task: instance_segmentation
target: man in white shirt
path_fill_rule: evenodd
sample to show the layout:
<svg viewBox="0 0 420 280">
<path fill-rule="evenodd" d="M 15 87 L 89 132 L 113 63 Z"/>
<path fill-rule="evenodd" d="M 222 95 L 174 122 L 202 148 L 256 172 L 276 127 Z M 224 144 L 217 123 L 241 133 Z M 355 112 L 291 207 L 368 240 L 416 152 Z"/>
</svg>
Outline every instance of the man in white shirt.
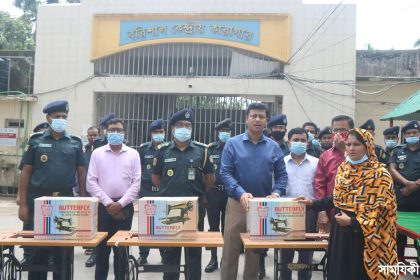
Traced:
<svg viewBox="0 0 420 280">
<path fill-rule="evenodd" d="M 314 192 L 314 182 L 315 174 L 318 163 L 318 159 L 307 154 L 306 151 L 308 140 L 308 133 L 302 128 L 295 128 L 289 131 L 288 136 L 289 147 L 291 153 L 284 158 L 285 162 L 288 179 L 286 190 L 286 197 L 292 197 L 305 196 L 311 199 L 315 199 Z M 280 261 L 283 265 L 280 274 L 280 279 L 285 280 L 291 280 L 292 271 L 287 268 L 287 264 L 292 263 L 294 258 L 295 250 L 291 249 L 280 249 Z M 312 210 L 307 210 L 306 215 L 306 232 L 316 232 L 317 213 Z M 299 251 L 298 263 L 303 264 L 311 264 L 313 257 L 313 251 L 308 251 Z M 308 270 L 309 271 L 298 271 L 298 280 L 304 280 L 311 279 L 312 271 Z"/>
</svg>

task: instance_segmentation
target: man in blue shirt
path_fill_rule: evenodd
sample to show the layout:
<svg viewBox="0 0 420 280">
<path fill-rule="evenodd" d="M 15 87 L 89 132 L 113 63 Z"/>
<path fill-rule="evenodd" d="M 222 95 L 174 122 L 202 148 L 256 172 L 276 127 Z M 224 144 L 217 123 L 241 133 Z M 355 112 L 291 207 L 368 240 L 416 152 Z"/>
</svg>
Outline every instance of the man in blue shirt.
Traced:
<svg viewBox="0 0 420 280">
<path fill-rule="evenodd" d="M 276 142 L 262 134 L 266 126 L 269 113 L 267 107 L 260 103 L 251 103 L 247 109 L 246 123 L 248 128 L 246 132 L 228 140 L 223 151 L 220 174 L 229 197 L 226 212 L 222 270 L 221 271 L 221 280 L 237 279 L 238 263 L 241 246 L 240 233 L 246 233 L 246 215 L 248 207 L 248 200 L 254 197 L 262 197 L 275 198 L 286 194 L 287 175 L 282 151 Z M 254 254 L 252 250 L 246 250 L 243 279 L 257 279 L 259 259 L 259 254 Z"/>
</svg>

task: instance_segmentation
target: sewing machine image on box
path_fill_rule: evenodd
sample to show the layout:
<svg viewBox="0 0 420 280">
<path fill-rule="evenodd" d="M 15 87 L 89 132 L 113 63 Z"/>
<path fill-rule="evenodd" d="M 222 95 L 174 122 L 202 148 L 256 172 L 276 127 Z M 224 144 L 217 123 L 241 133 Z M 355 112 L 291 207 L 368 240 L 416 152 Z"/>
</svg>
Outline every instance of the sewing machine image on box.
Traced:
<svg viewBox="0 0 420 280">
<path fill-rule="evenodd" d="M 187 239 L 194 238 L 191 234 L 197 231 L 198 219 L 198 197 L 144 197 L 139 200 L 138 206 L 139 212 L 139 237 L 144 238 L 164 238 Z"/>
<path fill-rule="evenodd" d="M 306 206 L 297 202 L 290 198 L 255 198 L 249 200 L 249 207 L 247 217 L 247 228 L 250 239 L 305 239 L 305 232 Z"/>
<path fill-rule="evenodd" d="M 56 225 L 56 229 L 60 231 L 74 232 L 76 228 L 72 227 L 72 220 L 71 218 L 67 218 L 59 217 L 55 216 L 53 220 Z"/>
<path fill-rule="evenodd" d="M 97 232 L 97 217 L 98 199 L 90 197 L 77 198 L 73 197 L 42 197 L 35 199 L 34 212 L 34 235 L 35 239 L 85 239 L 85 240 L 94 238 Z"/>
</svg>

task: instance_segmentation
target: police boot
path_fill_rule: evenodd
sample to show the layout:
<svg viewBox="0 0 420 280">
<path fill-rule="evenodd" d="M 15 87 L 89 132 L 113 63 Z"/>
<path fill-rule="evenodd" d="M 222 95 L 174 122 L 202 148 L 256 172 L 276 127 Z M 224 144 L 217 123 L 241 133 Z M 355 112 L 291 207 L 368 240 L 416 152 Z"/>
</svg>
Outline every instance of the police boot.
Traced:
<svg viewBox="0 0 420 280">
<path fill-rule="evenodd" d="M 93 267 L 96 263 L 96 253 L 97 252 L 93 251 L 88 259 L 85 263 L 85 266 L 88 267 Z"/>
<path fill-rule="evenodd" d="M 260 254 L 259 265 L 259 269 L 258 278 L 259 280 L 263 279 L 266 275 L 265 266 L 265 256 L 264 254 Z"/>
<path fill-rule="evenodd" d="M 215 249 L 212 249 L 211 252 L 212 256 L 210 261 L 208 265 L 206 266 L 205 271 L 205 272 L 210 273 L 217 269 L 218 269 L 217 252 Z"/>
</svg>

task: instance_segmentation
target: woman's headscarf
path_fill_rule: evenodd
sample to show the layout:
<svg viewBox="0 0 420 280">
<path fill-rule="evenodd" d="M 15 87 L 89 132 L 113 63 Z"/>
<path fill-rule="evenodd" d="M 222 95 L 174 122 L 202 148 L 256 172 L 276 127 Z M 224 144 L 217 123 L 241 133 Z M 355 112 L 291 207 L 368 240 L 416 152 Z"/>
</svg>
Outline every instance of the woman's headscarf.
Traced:
<svg viewBox="0 0 420 280">
<path fill-rule="evenodd" d="M 398 279 L 398 275 L 381 271 L 379 266 L 397 264 L 396 240 L 397 227 L 396 229 L 396 200 L 392 177 L 383 164 L 379 163 L 375 154 L 374 145 L 374 141 L 371 133 L 366 130 L 356 128 L 353 130 L 361 136 L 367 149 L 368 160 L 362 163 L 354 165 L 345 160 L 338 168 L 335 181 L 334 196 L 334 205 L 339 208 L 354 213 L 356 218 L 360 225 L 365 239 L 363 258 L 365 267 L 368 274 L 371 279 Z"/>
</svg>

